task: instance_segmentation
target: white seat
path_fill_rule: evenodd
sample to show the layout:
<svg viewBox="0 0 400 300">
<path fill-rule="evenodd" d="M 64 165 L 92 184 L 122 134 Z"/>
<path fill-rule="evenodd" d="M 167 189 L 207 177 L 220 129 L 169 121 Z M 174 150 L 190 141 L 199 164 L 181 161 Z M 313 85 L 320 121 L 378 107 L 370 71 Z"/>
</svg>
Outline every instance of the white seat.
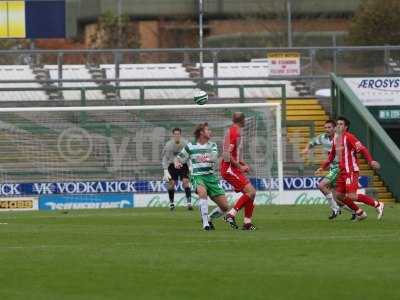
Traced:
<svg viewBox="0 0 400 300">
<path fill-rule="evenodd" d="M 86 66 L 82 65 L 63 65 L 63 79 L 82 79 L 84 80 L 93 79 Z M 101 90 L 87 90 L 86 93 L 86 100 L 101 100 L 105 98 L 105 97 Z M 62 87 L 98 87 L 98 85 L 94 82 L 64 82 Z M 72 91 L 63 91 L 64 99 L 67 100 L 81 100 L 81 94 L 80 90 Z M 51 79 L 56 80 L 58 79 L 58 65 L 46 65 L 43 67 L 49 71 Z"/>
<path fill-rule="evenodd" d="M 173 81 L 151 81 L 151 79 L 171 78 L 184 79 L 190 79 L 189 75 L 181 64 L 120 64 L 120 79 L 147 79 L 147 81 L 134 81 L 130 82 L 126 81 L 120 83 L 121 87 L 134 86 L 132 87 L 149 86 L 159 87 L 166 86 L 188 86 L 188 88 L 180 89 L 169 88 L 159 89 L 145 89 L 145 99 L 183 99 L 192 98 L 194 94 L 197 90 L 194 83 L 189 80 L 183 81 L 179 80 Z M 121 98 L 132 99 L 140 99 L 140 93 L 138 89 L 133 89 L 131 90 L 121 90 Z M 107 78 L 115 78 L 115 65 L 101 65 L 101 68 L 105 69 Z"/>
<path fill-rule="evenodd" d="M 266 62 L 243 62 L 241 63 L 218 63 L 218 77 L 229 78 L 238 78 L 249 77 L 248 80 L 219 80 L 217 85 L 240 85 L 263 84 L 283 84 L 286 88 L 286 97 L 298 97 L 298 94 L 290 83 L 290 81 L 284 80 L 280 81 L 272 80 L 262 80 L 250 79 L 250 78 L 261 77 L 269 77 L 269 64 Z M 278 98 L 282 96 L 281 88 L 261 87 L 256 87 L 252 88 L 245 88 L 244 94 L 246 98 Z M 236 98 L 240 97 L 238 88 L 225 88 L 221 87 L 217 89 L 219 97 Z M 214 76 L 214 65 L 210 63 L 203 64 L 204 76 L 209 78 Z M 209 80 L 208 84 L 214 84 L 214 80 Z"/>
<path fill-rule="evenodd" d="M 35 76 L 33 72 L 29 66 L 4 65 L 0 65 L 0 80 L 36 80 Z M 0 101 L 44 101 L 49 99 L 44 91 L 0 91 Z M 38 83 L 0 83 L 0 88 L 41 88 L 42 86 Z"/>
</svg>

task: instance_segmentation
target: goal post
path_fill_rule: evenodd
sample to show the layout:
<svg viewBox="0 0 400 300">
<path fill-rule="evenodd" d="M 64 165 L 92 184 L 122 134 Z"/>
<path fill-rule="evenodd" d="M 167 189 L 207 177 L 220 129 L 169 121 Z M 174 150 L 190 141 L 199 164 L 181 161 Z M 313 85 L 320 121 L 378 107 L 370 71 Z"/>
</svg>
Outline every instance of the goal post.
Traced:
<svg viewBox="0 0 400 300">
<path fill-rule="evenodd" d="M 134 181 L 138 190 L 151 193 L 151 189 L 145 190 L 153 182 L 162 180 L 161 152 L 165 144 L 171 137 L 172 129 L 176 127 L 181 128 L 183 137 L 191 142 L 194 127 L 199 123 L 208 122 L 213 134 L 212 141 L 216 142 L 221 156 L 223 136 L 231 123 L 232 112 L 243 111 L 246 117 L 246 125 L 243 129 L 243 150 L 244 158 L 251 168 L 249 176 L 256 185 L 266 190 L 274 190 L 281 194 L 283 189 L 282 128 L 281 107 L 280 103 L 267 103 L 241 103 L 192 105 L 102 106 L 68 107 L 28 107 L 0 108 L 0 175 L 3 183 L 81 182 L 109 180 L 116 181 Z"/>
</svg>

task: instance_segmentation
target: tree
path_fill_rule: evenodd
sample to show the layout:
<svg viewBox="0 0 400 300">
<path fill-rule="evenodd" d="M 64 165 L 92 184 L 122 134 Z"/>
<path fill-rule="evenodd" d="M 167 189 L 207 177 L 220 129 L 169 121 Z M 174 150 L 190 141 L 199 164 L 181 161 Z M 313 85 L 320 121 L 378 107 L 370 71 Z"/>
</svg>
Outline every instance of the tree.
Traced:
<svg viewBox="0 0 400 300">
<path fill-rule="evenodd" d="M 0 50 L 19 50 L 28 49 L 30 48 L 30 44 L 29 40 L 25 39 L 10 39 L 6 38 L 4 39 L 0 39 Z M 15 54 L 13 55 L 2 55 L 0 58 L 0 64 L 29 64 L 32 62 L 32 58 L 28 55 Z"/>
<path fill-rule="evenodd" d="M 351 22 L 349 34 L 349 40 L 352 45 L 383 45 L 387 44 L 396 45 L 400 43 L 400 0 L 363 0 L 355 14 Z"/>
<path fill-rule="evenodd" d="M 107 11 L 102 15 L 98 18 L 97 29 L 95 33 L 91 37 L 91 46 L 97 48 L 138 48 L 140 45 L 138 37 L 135 28 L 133 24 L 130 20 L 128 15 L 122 15 L 121 18 L 110 11 Z"/>
</svg>

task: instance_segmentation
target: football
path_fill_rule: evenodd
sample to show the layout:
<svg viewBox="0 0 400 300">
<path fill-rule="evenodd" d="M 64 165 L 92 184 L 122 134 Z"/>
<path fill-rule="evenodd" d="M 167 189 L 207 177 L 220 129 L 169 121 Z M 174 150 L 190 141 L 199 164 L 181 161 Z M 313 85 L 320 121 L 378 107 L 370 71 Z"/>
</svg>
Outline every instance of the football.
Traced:
<svg viewBox="0 0 400 300">
<path fill-rule="evenodd" d="M 208 99 L 208 94 L 204 91 L 201 90 L 197 92 L 196 93 L 194 96 L 194 102 L 199 105 L 203 105 L 207 103 Z"/>
</svg>

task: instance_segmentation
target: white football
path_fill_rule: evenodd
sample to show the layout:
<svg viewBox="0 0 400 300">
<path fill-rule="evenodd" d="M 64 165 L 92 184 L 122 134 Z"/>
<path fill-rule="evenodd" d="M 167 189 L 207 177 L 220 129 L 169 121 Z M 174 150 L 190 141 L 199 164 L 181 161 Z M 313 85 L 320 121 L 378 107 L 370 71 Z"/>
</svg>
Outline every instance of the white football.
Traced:
<svg viewBox="0 0 400 300">
<path fill-rule="evenodd" d="M 208 99 L 208 94 L 204 91 L 201 90 L 197 92 L 196 93 L 194 96 L 194 102 L 199 105 L 203 105 L 207 103 Z"/>
</svg>

